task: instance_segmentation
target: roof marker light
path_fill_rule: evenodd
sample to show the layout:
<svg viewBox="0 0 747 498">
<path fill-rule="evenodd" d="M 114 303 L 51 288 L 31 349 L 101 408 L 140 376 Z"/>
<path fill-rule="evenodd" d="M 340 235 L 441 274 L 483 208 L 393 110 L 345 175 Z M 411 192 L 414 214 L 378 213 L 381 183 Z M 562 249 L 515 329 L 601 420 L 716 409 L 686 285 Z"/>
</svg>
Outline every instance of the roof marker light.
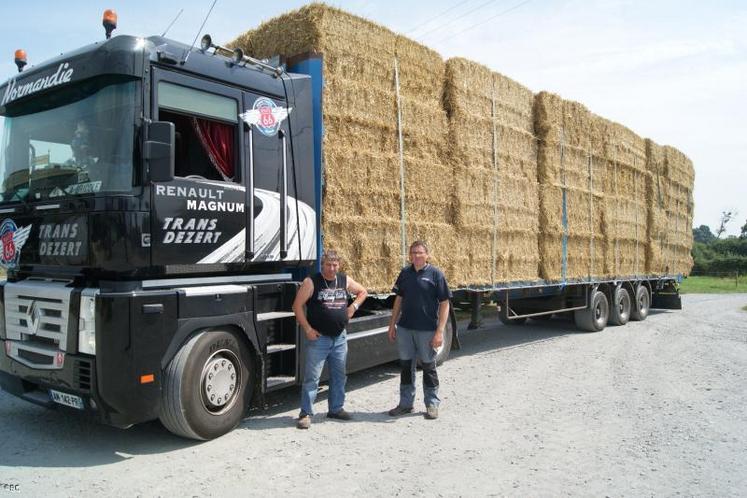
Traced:
<svg viewBox="0 0 747 498">
<path fill-rule="evenodd" d="M 27 63 L 27 56 L 26 51 L 22 49 L 16 50 L 14 55 L 15 59 L 15 64 L 17 65 L 19 73 L 22 72 L 24 67 Z"/>
<path fill-rule="evenodd" d="M 110 39 L 112 31 L 117 28 L 117 15 L 115 11 L 110 9 L 104 11 L 102 24 L 106 31 L 106 39 Z"/>
</svg>

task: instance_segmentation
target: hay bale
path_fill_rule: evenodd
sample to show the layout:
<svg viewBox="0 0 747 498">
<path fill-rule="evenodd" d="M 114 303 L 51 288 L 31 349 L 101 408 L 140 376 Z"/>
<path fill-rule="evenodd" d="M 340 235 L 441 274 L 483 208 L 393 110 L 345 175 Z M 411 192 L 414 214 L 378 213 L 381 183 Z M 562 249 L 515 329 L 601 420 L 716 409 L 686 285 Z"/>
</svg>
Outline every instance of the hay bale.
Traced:
<svg viewBox="0 0 747 498">
<path fill-rule="evenodd" d="M 605 275 L 607 271 L 608 249 L 606 242 L 607 225 L 604 216 L 604 196 L 582 189 L 556 185 L 540 184 L 540 234 L 539 241 L 540 263 L 540 274 L 545 281 L 563 281 L 563 240 L 565 239 L 567 254 L 565 261 L 565 279 L 580 280 Z M 566 202 L 567 222 L 565 228 L 562 220 L 563 190 L 566 194 Z"/>
<path fill-rule="evenodd" d="M 257 28 L 242 35 L 229 44 L 259 58 L 278 55 L 285 60 L 311 53 L 321 56 L 325 89 L 322 109 L 324 130 L 323 143 L 325 185 L 322 202 L 322 233 L 324 247 L 337 245 L 351 251 L 356 256 L 348 262 L 361 283 L 371 290 L 389 290 L 402 262 L 400 256 L 401 187 L 400 182 L 400 146 L 398 136 L 398 109 L 401 114 L 405 176 L 405 212 L 407 239 L 423 230 L 435 237 L 438 250 L 456 246 L 454 231 L 447 227 L 453 217 L 452 186 L 453 171 L 450 163 L 444 161 L 447 144 L 447 118 L 441 101 L 445 64 L 436 52 L 370 21 L 322 4 L 314 3 L 263 23 Z M 399 85 L 399 110 L 395 83 L 395 57 L 398 65 Z"/>
</svg>

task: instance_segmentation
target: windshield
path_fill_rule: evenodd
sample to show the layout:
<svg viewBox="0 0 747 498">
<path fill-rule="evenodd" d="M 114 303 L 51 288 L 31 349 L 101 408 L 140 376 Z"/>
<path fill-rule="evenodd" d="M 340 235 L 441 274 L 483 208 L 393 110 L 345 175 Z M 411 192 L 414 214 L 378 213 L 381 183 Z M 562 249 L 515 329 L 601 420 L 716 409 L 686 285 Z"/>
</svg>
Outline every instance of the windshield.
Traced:
<svg viewBox="0 0 747 498">
<path fill-rule="evenodd" d="M 33 201 L 90 193 L 131 191 L 133 181 L 133 164 L 134 128 L 138 81 L 114 82 L 104 76 L 43 96 L 39 96 L 27 102 L 5 108 L 0 115 L 2 138 L 0 150 L 0 202 Z"/>
</svg>

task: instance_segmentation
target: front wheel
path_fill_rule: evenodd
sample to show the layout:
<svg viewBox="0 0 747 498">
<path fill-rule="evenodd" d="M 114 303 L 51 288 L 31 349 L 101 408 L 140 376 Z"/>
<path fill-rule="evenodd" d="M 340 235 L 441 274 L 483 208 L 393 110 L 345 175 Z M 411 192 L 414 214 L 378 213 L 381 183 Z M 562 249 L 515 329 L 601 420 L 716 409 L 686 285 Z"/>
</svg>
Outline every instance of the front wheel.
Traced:
<svg viewBox="0 0 747 498">
<path fill-rule="evenodd" d="M 159 419 L 171 433 L 190 439 L 205 440 L 216 438 L 230 431 L 237 426 L 245 414 L 251 398 L 254 383 L 251 354 L 244 342 L 233 332 L 221 330 L 206 330 L 196 334 L 184 344 L 171 361 L 164 372 Z"/>
</svg>

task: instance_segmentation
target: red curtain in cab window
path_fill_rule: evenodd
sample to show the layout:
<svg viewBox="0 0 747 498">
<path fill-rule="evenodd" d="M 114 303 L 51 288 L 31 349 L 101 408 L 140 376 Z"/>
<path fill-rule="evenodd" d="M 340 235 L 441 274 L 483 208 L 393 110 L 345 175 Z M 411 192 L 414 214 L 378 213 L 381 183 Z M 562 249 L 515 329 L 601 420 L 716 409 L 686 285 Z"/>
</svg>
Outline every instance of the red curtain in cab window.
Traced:
<svg viewBox="0 0 747 498">
<path fill-rule="evenodd" d="M 234 126 L 200 118 L 192 118 L 192 123 L 196 133 L 213 166 L 226 181 L 231 181 L 234 176 L 235 155 L 234 138 Z"/>
</svg>

